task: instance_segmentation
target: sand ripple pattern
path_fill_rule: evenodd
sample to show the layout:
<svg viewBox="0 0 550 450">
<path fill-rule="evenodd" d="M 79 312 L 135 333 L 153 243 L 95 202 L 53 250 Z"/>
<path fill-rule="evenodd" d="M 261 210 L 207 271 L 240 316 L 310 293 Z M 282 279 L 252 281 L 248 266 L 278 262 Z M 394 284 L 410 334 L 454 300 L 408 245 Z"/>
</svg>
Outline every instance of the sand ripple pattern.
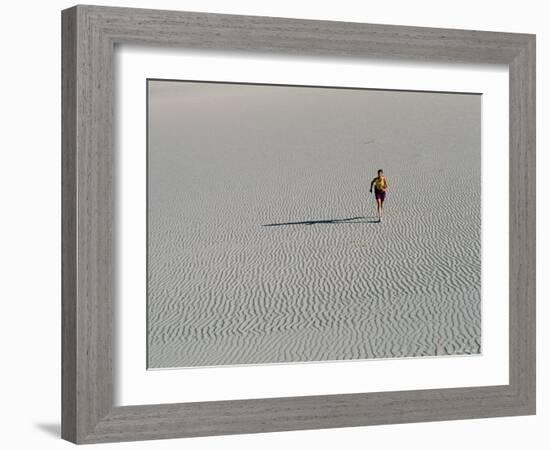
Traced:
<svg viewBox="0 0 550 450">
<path fill-rule="evenodd" d="M 373 92 L 366 100 L 379 106 L 365 108 L 365 98 L 349 96 L 333 114 L 323 106 L 331 97 L 319 100 L 297 94 L 298 102 L 323 112 L 311 118 L 307 127 L 271 97 L 273 108 L 266 113 L 251 100 L 232 114 L 208 116 L 216 125 L 204 131 L 202 111 L 185 118 L 187 125 L 182 129 L 181 116 L 165 115 L 166 105 L 152 103 L 149 156 L 148 265 L 148 366 L 153 368 L 472 354 L 481 352 L 480 157 L 479 97 L 409 93 L 405 103 L 397 92 L 380 100 Z M 383 167 L 390 183 L 384 223 L 374 223 L 374 201 L 367 186 L 379 166 Z M 380 103 L 395 116 L 390 127 L 387 117 L 380 117 Z"/>
</svg>

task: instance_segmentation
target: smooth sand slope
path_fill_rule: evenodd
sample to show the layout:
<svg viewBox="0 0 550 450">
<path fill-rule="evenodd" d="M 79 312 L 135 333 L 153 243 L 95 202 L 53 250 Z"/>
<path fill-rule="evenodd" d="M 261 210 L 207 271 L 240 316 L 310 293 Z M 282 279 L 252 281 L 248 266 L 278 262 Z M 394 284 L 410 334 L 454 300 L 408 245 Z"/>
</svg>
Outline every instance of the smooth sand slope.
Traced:
<svg viewBox="0 0 550 450">
<path fill-rule="evenodd" d="M 480 95 L 466 95 L 165 82 L 149 82 L 148 229 L 148 365 L 152 368 L 469 354 L 481 352 L 480 171 Z M 384 223 L 375 223 L 375 201 L 367 189 L 378 168 L 383 168 L 390 185 Z"/>
</svg>

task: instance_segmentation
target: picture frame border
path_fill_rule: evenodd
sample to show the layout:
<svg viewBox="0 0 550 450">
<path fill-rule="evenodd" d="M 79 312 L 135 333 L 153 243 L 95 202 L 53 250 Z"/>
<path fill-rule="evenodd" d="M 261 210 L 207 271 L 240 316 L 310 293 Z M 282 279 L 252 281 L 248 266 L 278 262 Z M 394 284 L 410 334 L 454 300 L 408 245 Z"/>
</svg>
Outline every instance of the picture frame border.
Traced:
<svg viewBox="0 0 550 450">
<path fill-rule="evenodd" d="M 535 35 L 525 34 L 234 15 L 80 5 L 62 11 L 62 438 L 78 444 L 342 427 L 536 414 L 535 281 L 536 244 L 535 173 Z M 507 65 L 509 70 L 509 211 L 509 384 L 492 386 L 181 403 L 123 406 L 114 406 L 113 339 L 116 262 L 114 258 L 114 212 L 116 205 L 114 190 L 114 51 L 117 44 L 139 44 L 192 49 L 355 58 L 377 58 Z"/>
</svg>

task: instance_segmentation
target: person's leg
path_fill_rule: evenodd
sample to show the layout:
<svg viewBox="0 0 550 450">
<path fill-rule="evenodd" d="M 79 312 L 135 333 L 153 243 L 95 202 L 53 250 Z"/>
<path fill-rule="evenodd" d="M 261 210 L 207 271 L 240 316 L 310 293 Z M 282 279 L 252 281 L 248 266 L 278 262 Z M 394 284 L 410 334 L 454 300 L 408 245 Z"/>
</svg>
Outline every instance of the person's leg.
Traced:
<svg viewBox="0 0 550 450">
<path fill-rule="evenodd" d="M 382 203 L 381 199 L 378 198 L 376 201 L 377 201 L 377 212 L 379 219 L 381 216 L 381 201 Z"/>
</svg>

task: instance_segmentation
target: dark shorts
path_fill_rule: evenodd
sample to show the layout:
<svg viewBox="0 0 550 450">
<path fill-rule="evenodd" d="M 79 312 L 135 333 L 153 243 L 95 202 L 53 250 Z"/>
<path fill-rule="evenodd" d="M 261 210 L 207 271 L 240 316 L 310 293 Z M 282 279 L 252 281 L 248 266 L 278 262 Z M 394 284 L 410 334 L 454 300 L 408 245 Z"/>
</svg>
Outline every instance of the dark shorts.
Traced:
<svg viewBox="0 0 550 450">
<path fill-rule="evenodd" d="M 386 196 L 386 192 L 381 190 L 376 190 L 375 188 L 375 196 L 376 200 L 379 200 L 384 201 Z"/>
</svg>

